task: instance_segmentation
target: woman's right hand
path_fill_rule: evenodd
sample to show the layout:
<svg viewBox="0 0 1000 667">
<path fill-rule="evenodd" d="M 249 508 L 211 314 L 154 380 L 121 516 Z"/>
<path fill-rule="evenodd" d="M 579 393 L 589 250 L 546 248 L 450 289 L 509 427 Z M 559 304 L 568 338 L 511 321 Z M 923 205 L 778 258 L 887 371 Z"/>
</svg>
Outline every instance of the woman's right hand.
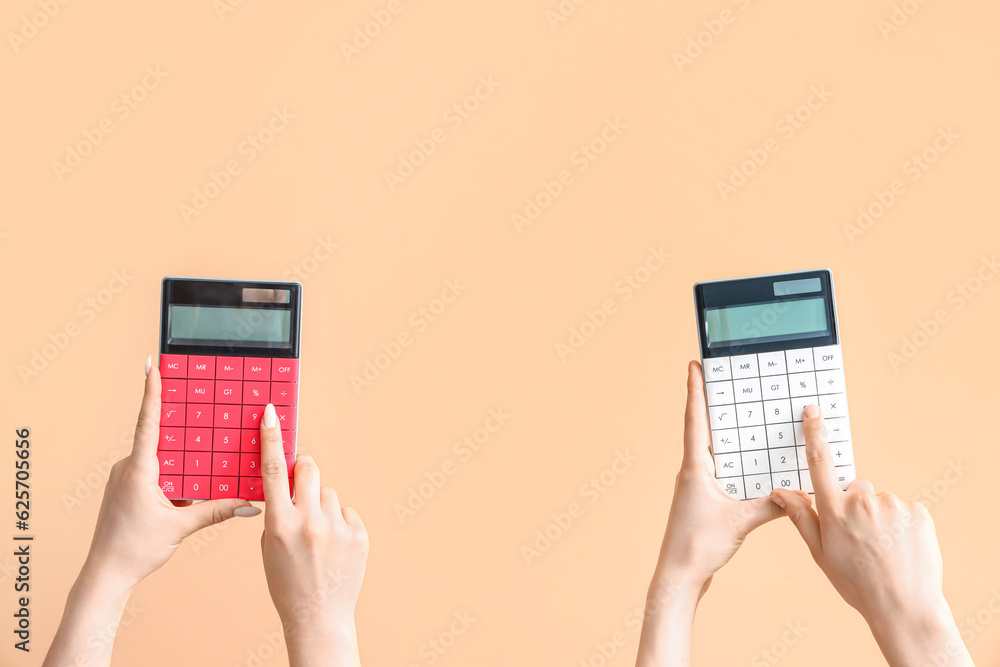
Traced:
<svg viewBox="0 0 1000 667">
<path fill-rule="evenodd" d="M 299 455 L 294 468 L 295 501 L 290 498 L 287 466 L 284 455 L 280 429 L 273 405 L 268 404 L 264 412 L 261 427 L 261 473 L 266 504 L 263 535 L 261 539 L 264 567 L 270 593 L 281 620 L 292 667 L 327 665 L 359 665 L 354 613 L 365 572 L 369 546 L 367 532 L 357 512 L 348 507 L 342 508 L 335 490 L 321 486 L 319 469 L 311 457 Z"/>
<path fill-rule="evenodd" d="M 803 422 L 808 463 L 815 494 L 815 510 L 810 500 L 799 494 L 780 489 L 771 492 L 772 501 L 784 508 L 806 543 L 813 557 L 840 595 L 865 618 L 890 665 L 972 665 L 972 661 L 963 643 L 943 593 L 943 564 L 932 519 L 926 507 L 919 503 L 906 502 L 889 492 L 876 493 L 871 482 L 858 478 L 842 491 L 831 455 L 825 423 L 816 405 L 805 407 Z"/>
</svg>

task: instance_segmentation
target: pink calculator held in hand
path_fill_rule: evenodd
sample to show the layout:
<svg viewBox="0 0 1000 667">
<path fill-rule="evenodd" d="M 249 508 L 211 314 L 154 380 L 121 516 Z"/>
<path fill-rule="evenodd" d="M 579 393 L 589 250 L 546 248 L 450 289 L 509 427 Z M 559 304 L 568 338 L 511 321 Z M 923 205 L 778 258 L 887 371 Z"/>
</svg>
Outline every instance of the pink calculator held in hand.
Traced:
<svg viewBox="0 0 1000 667">
<path fill-rule="evenodd" d="M 264 500 L 261 478 L 260 422 L 266 403 L 274 404 L 281 428 L 291 495 L 297 420 L 302 288 L 301 283 L 165 277 L 162 286 L 159 370 L 162 378 L 162 403 L 158 450 L 160 488 L 168 499 L 195 500 L 236 497 L 252 501 Z"/>
</svg>

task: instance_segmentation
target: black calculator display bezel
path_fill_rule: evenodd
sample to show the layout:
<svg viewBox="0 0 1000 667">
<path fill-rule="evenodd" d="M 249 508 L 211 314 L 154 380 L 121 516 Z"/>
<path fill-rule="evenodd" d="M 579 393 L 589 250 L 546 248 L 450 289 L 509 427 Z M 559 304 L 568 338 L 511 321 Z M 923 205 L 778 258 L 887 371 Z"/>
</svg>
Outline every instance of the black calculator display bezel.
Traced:
<svg viewBox="0 0 1000 667">
<path fill-rule="evenodd" d="M 299 358 L 301 321 L 302 285 L 296 282 L 229 280 L 195 278 L 165 277 L 162 282 L 160 336 L 160 354 L 284 358 Z M 290 343 L 287 348 L 278 343 L 232 344 L 221 340 L 216 344 L 169 344 L 168 330 L 171 305 L 188 305 L 250 307 L 269 310 L 286 310 L 291 312 Z M 290 291 L 289 303 L 248 303 L 243 300 L 243 292 L 245 288 L 258 289 L 281 289 Z"/>
<path fill-rule="evenodd" d="M 794 349 L 806 347 L 816 347 L 839 344 L 839 337 L 832 274 L 828 269 L 820 269 L 695 283 L 694 296 L 698 320 L 701 351 L 703 359 Z M 709 347 L 706 317 L 706 309 L 720 307 L 768 303 L 778 303 L 816 297 L 823 297 L 827 311 L 830 333 L 825 335 L 806 337 L 793 340 L 781 340 L 752 343 L 740 342 L 725 346 Z M 775 297 L 774 282 L 820 278 L 822 290 Z"/>
</svg>

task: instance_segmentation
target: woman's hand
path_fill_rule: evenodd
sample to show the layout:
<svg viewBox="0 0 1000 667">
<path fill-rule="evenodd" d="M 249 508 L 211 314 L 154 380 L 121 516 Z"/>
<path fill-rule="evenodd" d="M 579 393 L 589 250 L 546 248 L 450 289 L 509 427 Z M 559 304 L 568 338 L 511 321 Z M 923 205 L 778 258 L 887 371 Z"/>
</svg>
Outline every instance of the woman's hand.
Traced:
<svg viewBox="0 0 1000 667">
<path fill-rule="evenodd" d="M 354 614 L 365 571 L 369 546 L 367 532 L 357 512 L 347 506 L 342 509 L 336 491 L 320 486 L 320 471 L 311 457 L 299 455 L 294 468 L 295 502 L 289 498 L 288 470 L 283 451 L 280 428 L 273 405 L 268 404 L 261 425 L 263 487 L 266 501 L 265 527 L 261 542 L 265 572 L 271 596 L 282 622 L 292 667 L 323 665 L 360 665 Z"/>
<path fill-rule="evenodd" d="M 158 369 L 152 366 L 150 357 L 147 361 L 147 376 L 131 454 L 118 462 L 111 469 L 85 570 L 91 568 L 114 574 L 125 585 L 131 587 L 162 566 L 176 550 L 184 538 L 201 529 L 237 516 L 253 516 L 261 512 L 247 501 L 236 498 L 209 500 L 193 504 L 189 501 L 169 501 L 158 487 L 159 465 L 157 454 L 161 408 L 161 384 Z"/>
<path fill-rule="evenodd" d="M 815 493 L 815 510 L 809 499 L 781 489 L 771 492 L 772 501 L 784 508 L 806 543 L 814 559 L 841 596 L 865 618 L 890 665 L 971 665 L 972 661 L 962 641 L 942 591 L 943 565 L 932 518 L 923 504 L 906 502 L 889 492 L 875 493 L 872 483 L 863 479 L 854 480 L 844 492 L 840 486 L 828 443 L 826 427 L 817 406 L 811 404 L 803 410 L 807 457 Z"/>
<path fill-rule="evenodd" d="M 743 501 L 733 499 L 722 490 L 715 476 L 715 467 L 709 444 L 709 428 L 701 365 L 693 360 L 688 366 L 687 401 L 685 418 L 683 459 L 675 483 L 673 500 L 656 570 L 648 593 L 637 666 L 688 665 L 689 660 L 692 622 L 698 601 L 708 588 L 714 573 L 729 561 L 752 530 L 784 514 L 783 510 L 766 497 Z"/>
<path fill-rule="evenodd" d="M 684 452 L 680 470 L 677 474 L 669 517 L 657 567 L 657 576 L 667 576 L 676 584 L 682 581 L 698 586 L 701 594 L 707 589 L 713 574 L 730 560 L 752 530 L 784 514 L 783 510 L 766 497 L 743 501 L 733 499 L 722 490 L 715 476 L 715 466 L 709 444 L 709 429 L 701 365 L 693 360 L 688 367 L 688 397 L 685 415 Z"/>
<path fill-rule="evenodd" d="M 157 450 L 160 415 L 160 377 L 150 358 L 146 362 L 146 382 L 131 454 L 118 462 L 111 469 L 89 553 L 80 574 L 69 595 L 62 621 L 44 662 L 45 667 L 68 665 L 110 665 L 113 635 L 109 630 L 117 627 L 129 596 L 136 585 L 168 560 L 184 538 L 198 530 L 236 516 L 252 516 L 261 512 L 246 501 L 237 499 L 211 500 L 192 505 L 189 501 L 170 502 L 160 490 Z"/>
</svg>

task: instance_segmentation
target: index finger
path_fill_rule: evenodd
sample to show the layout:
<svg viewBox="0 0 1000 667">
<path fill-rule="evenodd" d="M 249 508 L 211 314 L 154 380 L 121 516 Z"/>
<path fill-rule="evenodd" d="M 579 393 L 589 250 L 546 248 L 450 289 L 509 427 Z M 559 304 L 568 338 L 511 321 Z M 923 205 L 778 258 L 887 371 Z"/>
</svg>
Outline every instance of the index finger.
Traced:
<svg viewBox="0 0 1000 667">
<path fill-rule="evenodd" d="M 261 421 L 261 473 L 264 498 L 267 503 L 266 514 L 271 514 L 275 510 L 284 510 L 293 506 L 290 498 L 287 463 L 284 456 L 281 432 L 274 406 L 269 403 L 265 408 Z"/>
<path fill-rule="evenodd" d="M 806 406 L 803 412 L 803 428 L 806 441 L 806 454 L 811 478 L 816 498 L 817 512 L 821 517 L 833 507 L 839 504 L 842 495 L 842 491 L 831 455 L 825 422 L 818 406 L 810 404 Z"/>
</svg>

